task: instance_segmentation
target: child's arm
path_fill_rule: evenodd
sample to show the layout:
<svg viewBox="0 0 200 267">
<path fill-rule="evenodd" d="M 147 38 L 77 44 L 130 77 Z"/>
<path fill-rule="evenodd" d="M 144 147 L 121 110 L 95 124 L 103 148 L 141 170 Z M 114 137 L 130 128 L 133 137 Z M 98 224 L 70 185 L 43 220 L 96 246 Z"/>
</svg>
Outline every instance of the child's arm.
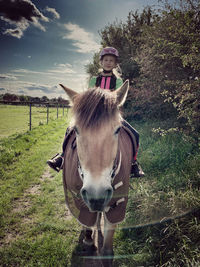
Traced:
<svg viewBox="0 0 200 267">
<path fill-rule="evenodd" d="M 123 82 L 124 81 L 120 78 L 117 78 L 116 83 L 116 89 L 117 89 L 122 86 Z"/>
<path fill-rule="evenodd" d="M 90 79 L 88 88 L 95 88 L 96 86 L 96 77 L 94 76 Z"/>
</svg>

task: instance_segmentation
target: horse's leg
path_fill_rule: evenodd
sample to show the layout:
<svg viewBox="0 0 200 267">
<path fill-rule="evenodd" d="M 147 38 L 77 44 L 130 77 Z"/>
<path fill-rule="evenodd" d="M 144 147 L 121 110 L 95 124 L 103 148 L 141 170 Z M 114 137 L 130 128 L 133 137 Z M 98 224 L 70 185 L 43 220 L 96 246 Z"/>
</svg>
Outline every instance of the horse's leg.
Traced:
<svg viewBox="0 0 200 267">
<path fill-rule="evenodd" d="M 83 227 L 84 236 L 83 241 L 83 250 L 84 250 L 86 254 L 90 255 L 94 255 L 94 251 L 95 253 L 97 249 L 94 243 L 94 241 L 92 237 L 93 232 L 92 229 L 85 227 Z"/>
<path fill-rule="evenodd" d="M 116 225 L 113 225 L 109 223 L 108 222 L 104 217 L 104 239 L 103 246 L 101 250 L 101 255 L 109 258 L 105 259 L 102 260 L 103 266 L 107 267 L 108 266 L 112 266 L 113 256 L 114 256 L 113 247 L 113 238 L 115 231 Z"/>
<path fill-rule="evenodd" d="M 97 222 L 97 242 L 96 242 L 98 249 L 99 254 L 103 245 L 103 240 L 102 227 L 101 223 L 102 213 L 99 213 L 98 219 Z"/>
<path fill-rule="evenodd" d="M 92 229 L 84 227 L 83 226 L 84 236 L 83 243 L 88 246 L 92 246 L 94 244 L 92 236 L 93 231 L 92 230 Z"/>
</svg>

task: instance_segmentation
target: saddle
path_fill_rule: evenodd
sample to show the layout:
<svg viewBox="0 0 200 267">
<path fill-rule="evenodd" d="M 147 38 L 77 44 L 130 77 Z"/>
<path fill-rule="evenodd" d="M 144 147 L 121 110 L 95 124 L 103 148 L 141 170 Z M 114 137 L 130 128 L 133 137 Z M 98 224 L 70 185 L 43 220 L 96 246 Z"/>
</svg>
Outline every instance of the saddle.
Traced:
<svg viewBox="0 0 200 267">
<path fill-rule="evenodd" d="M 119 152 L 117 156 L 116 161 L 118 163 L 121 152 L 121 163 L 120 168 L 118 172 L 114 178 L 112 183 L 113 191 L 113 196 L 108 205 L 103 212 L 105 217 L 110 224 L 117 224 L 123 221 L 125 217 L 126 207 L 128 199 L 129 179 L 133 155 L 136 153 L 136 140 L 131 131 L 123 126 L 119 133 Z M 98 217 L 98 212 L 91 212 L 86 205 L 83 200 L 80 194 L 81 189 L 83 184 L 78 171 L 78 165 L 79 163 L 76 146 L 76 137 L 75 132 L 73 128 L 68 136 L 67 144 L 64 157 L 63 174 L 63 183 L 66 203 L 70 211 L 75 218 L 83 225 L 87 227 L 91 227 L 95 225 L 97 221 Z"/>
</svg>

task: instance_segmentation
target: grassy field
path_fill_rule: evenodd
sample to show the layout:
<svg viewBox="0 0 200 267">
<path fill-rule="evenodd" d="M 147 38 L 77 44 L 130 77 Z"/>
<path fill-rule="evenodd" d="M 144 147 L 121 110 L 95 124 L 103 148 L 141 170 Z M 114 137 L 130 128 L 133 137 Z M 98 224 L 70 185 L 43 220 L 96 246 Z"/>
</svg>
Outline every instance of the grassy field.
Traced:
<svg viewBox="0 0 200 267">
<path fill-rule="evenodd" d="M 165 128 L 169 123 L 150 122 L 148 123 L 138 123 L 133 126 L 140 132 L 141 142 L 139 160 L 146 174 L 145 178 L 132 180 L 127 213 L 125 222 L 121 224 L 115 235 L 114 246 L 115 255 L 114 266 L 129 267 L 149 266 L 175 267 L 182 266 L 195 267 L 200 266 L 200 224 L 199 198 L 200 175 L 199 171 L 200 161 L 199 147 L 189 138 L 177 132 L 157 131 L 152 129 L 160 127 Z M 70 217 L 66 209 L 62 181 L 62 175 L 49 170 L 46 166 L 46 160 L 60 150 L 64 134 L 67 126 L 66 119 L 60 119 L 51 122 L 47 125 L 41 125 L 29 132 L 1 139 L 0 144 L 1 157 L 0 164 L 0 266 L 80 266 L 76 253 L 78 246 L 80 227 L 76 221 Z M 173 216 L 180 216 L 186 212 L 190 212 L 187 215 L 173 220 Z M 157 223 L 164 218 L 172 218 L 161 224 Z"/>
<path fill-rule="evenodd" d="M 21 133 L 25 132 L 30 129 L 29 128 L 29 106 L 24 106 L 4 105 L 0 105 L 0 138 L 6 137 L 16 133 Z M 36 127 L 39 125 L 46 124 L 47 122 L 47 108 L 45 107 L 32 107 L 32 128 Z M 57 108 L 49 108 L 49 120 L 53 120 L 57 118 Z M 63 111 L 60 107 L 59 110 L 59 117 L 63 117 Z M 66 110 L 65 108 L 65 112 L 66 114 Z"/>
</svg>

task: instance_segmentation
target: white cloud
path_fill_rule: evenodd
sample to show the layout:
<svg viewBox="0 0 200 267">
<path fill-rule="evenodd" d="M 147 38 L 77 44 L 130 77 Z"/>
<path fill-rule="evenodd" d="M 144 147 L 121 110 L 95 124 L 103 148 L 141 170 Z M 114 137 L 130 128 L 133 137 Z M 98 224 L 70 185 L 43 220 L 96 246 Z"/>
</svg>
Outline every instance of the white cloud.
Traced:
<svg viewBox="0 0 200 267">
<path fill-rule="evenodd" d="M 11 71 L 15 73 L 28 74 L 46 74 L 46 72 L 42 72 L 29 70 L 27 69 L 16 69 Z"/>
<path fill-rule="evenodd" d="M 51 8 L 47 6 L 45 9 L 45 11 L 49 12 L 50 14 L 51 12 L 54 18 L 55 19 L 59 19 L 60 17 L 59 13 L 57 12 L 55 8 Z"/>
<path fill-rule="evenodd" d="M 0 6 L 1 14 L 0 19 L 6 22 L 6 28 L 8 24 L 13 26 L 16 28 L 8 28 L 2 33 L 4 34 L 12 36 L 17 38 L 20 39 L 23 35 L 26 29 L 31 25 L 32 25 L 38 28 L 42 31 L 46 31 L 45 25 L 44 27 L 41 23 L 42 22 L 46 22 L 46 23 L 50 21 L 48 17 L 44 16 L 40 11 L 33 3 L 31 0 L 1 0 L 0 2 Z M 61 17 L 58 13 L 55 9 L 55 8 L 46 7 L 46 11 L 52 13 L 55 19 L 59 19 Z"/>
<path fill-rule="evenodd" d="M 0 79 L 1 81 L 6 80 L 17 80 L 17 79 L 14 75 L 10 74 L 0 74 Z"/>
<path fill-rule="evenodd" d="M 55 62 L 55 67 L 54 69 L 50 69 L 46 72 L 50 73 L 63 74 L 75 74 L 76 72 L 75 70 L 74 72 L 72 65 L 67 63 L 65 64 L 56 64 Z"/>
<path fill-rule="evenodd" d="M 76 51 L 80 53 L 88 53 L 93 52 L 99 50 L 100 46 L 97 42 L 96 43 L 95 37 L 92 33 L 88 32 L 84 29 L 80 27 L 80 26 L 76 24 L 68 23 L 69 24 L 64 24 L 65 29 L 69 32 L 63 36 L 63 39 L 68 39 L 73 41 L 73 45 L 77 48 Z"/>
</svg>

